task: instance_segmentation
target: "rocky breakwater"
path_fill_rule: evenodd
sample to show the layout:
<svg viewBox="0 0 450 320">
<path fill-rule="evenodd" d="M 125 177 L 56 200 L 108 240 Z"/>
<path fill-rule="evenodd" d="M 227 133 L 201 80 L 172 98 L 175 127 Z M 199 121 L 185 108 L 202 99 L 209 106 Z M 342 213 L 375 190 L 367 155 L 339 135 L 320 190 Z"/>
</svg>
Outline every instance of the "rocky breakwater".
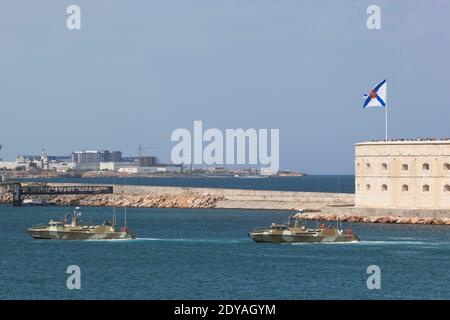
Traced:
<svg viewBox="0 0 450 320">
<path fill-rule="evenodd" d="M 324 214 L 317 212 L 307 212 L 302 214 L 296 214 L 295 216 L 298 218 L 302 218 L 308 220 L 331 221 L 336 221 L 338 217 L 342 221 L 349 222 L 372 223 L 383 223 L 406 224 L 420 224 L 443 225 L 450 225 L 450 218 L 421 217 L 410 217 L 388 216 L 366 216 L 346 215 Z"/>
<path fill-rule="evenodd" d="M 222 197 L 213 196 L 191 195 L 135 195 L 129 194 L 125 195 L 119 194 L 105 194 L 103 195 L 83 195 L 47 196 L 42 199 L 44 201 L 48 203 L 63 206 L 112 206 L 123 207 L 148 208 L 211 208 L 215 207 L 216 202 L 222 199 Z"/>
</svg>

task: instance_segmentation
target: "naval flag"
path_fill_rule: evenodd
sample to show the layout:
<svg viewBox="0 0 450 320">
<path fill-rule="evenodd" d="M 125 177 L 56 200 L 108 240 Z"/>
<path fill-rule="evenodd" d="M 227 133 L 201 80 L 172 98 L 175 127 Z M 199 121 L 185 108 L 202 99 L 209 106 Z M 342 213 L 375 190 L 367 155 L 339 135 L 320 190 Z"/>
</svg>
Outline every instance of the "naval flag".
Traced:
<svg viewBox="0 0 450 320">
<path fill-rule="evenodd" d="M 364 102 L 363 109 L 367 107 L 386 107 L 386 92 L 387 88 L 386 84 L 386 80 L 383 80 L 374 87 L 371 89 L 369 93 L 363 96 L 365 100 Z"/>
</svg>

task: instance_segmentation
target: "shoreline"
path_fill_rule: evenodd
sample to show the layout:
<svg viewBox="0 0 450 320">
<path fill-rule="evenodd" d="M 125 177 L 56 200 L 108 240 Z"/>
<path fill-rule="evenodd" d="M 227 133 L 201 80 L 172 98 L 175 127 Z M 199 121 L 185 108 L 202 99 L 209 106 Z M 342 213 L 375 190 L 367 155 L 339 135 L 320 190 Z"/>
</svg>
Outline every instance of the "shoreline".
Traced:
<svg viewBox="0 0 450 320">
<path fill-rule="evenodd" d="M 220 197 L 196 196 L 190 196 L 182 195 L 178 196 L 168 195 L 151 195 L 113 194 L 104 194 L 100 195 L 67 195 L 43 196 L 35 197 L 41 201 L 49 205 L 66 206 L 94 206 L 111 207 L 150 208 L 206 208 L 214 208 L 217 201 L 221 199 Z M 10 204 L 13 198 L 9 196 L 7 198 L 3 197 L 0 197 L 0 204 Z"/>
</svg>

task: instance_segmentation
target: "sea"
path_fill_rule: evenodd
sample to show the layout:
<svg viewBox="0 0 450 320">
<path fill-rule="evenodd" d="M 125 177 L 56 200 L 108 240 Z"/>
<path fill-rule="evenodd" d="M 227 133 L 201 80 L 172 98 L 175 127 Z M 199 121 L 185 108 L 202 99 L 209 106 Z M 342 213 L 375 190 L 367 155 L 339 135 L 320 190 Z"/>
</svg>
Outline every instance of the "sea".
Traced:
<svg viewBox="0 0 450 320">
<path fill-rule="evenodd" d="M 345 228 L 351 228 L 362 240 L 357 243 L 331 244 L 273 244 L 255 243 L 248 236 L 248 232 L 258 227 L 266 226 L 273 222 L 284 222 L 291 211 L 207 209 L 116 208 L 118 224 L 123 224 L 126 210 L 127 225 L 138 237 L 133 240 L 55 241 L 33 240 L 24 232 L 28 227 L 62 217 L 74 209 L 70 207 L 14 207 L 3 204 L 0 208 L 0 299 L 243 299 L 450 299 L 450 226 L 377 224 L 343 223 Z M 343 192 L 351 192 L 353 182 L 341 177 L 318 177 L 310 176 L 306 179 L 310 187 L 289 185 L 284 180 L 272 190 L 333 191 L 337 187 Z M 111 219 L 113 207 L 83 207 L 81 219 L 87 224 L 98 223 Z M 211 178 L 218 179 L 220 187 L 249 187 L 251 183 L 269 187 L 267 179 L 249 179 L 245 183 L 220 180 L 232 178 Z M 195 186 L 211 186 L 209 179 L 195 178 L 195 184 L 160 178 L 168 184 Z M 71 278 L 71 265 L 79 268 L 80 289 L 69 289 L 67 283 Z M 135 183 L 153 184 L 145 179 Z M 320 221 L 310 221 L 312 227 Z M 374 289 L 374 275 L 377 285 Z"/>
</svg>

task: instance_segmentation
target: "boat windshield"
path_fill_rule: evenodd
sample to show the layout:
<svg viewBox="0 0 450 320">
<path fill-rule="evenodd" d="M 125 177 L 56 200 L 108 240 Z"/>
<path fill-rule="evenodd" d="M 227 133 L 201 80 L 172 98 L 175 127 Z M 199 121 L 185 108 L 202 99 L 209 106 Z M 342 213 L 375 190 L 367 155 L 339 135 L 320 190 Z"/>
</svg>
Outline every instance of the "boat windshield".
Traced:
<svg viewBox="0 0 450 320">
<path fill-rule="evenodd" d="M 287 226 L 281 225 L 275 225 L 270 227 L 272 228 L 270 229 L 275 230 L 286 230 L 287 228 Z"/>
</svg>

